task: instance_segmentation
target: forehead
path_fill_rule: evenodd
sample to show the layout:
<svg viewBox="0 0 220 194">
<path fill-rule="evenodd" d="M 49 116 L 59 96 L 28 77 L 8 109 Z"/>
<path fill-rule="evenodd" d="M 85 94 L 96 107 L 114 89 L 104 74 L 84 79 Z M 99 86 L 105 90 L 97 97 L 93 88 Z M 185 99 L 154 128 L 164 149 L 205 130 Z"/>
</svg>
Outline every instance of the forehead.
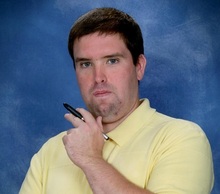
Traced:
<svg viewBox="0 0 220 194">
<path fill-rule="evenodd" d="M 78 39 L 75 40 L 73 46 L 73 53 L 75 57 L 79 55 L 92 54 L 98 53 L 113 52 L 111 51 L 117 52 L 121 52 L 125 50 L 128 50 L 124 42 L 124 41 L 119 33 L 113 34 L 101 34 L 97 32 L 95 33 L 83 36 Z"/>
<path fill-rule="evenodd" d="M 74 42 L 75 45 L 75 42 L 79 41 L 83 39 L 87 39 L 88 41 L 88 39 L 99 38 L 110 38 L 108 37 L 115 39 L 119 39 L 123 41 L 122 36 L 120 33 L 116 33 L 112 32 L 113 33 L 109 32 L 98 32 L 100 31 L 92 33 L 86 35 L 80 36 L 81 37 L 75 39 Z"/>
</svg>

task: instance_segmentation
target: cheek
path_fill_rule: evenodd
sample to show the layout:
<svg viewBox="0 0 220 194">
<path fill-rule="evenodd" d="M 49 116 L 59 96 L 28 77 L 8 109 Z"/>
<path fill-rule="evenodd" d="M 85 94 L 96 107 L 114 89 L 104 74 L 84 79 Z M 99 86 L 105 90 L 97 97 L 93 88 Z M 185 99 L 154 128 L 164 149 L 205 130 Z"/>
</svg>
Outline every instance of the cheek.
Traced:
<svg viewBox="0 0 220 194">
<path fill-rule="evenodd" d="M 127 91 L 130 90 L 131 87 L 133 87 L 134 81 L 135 78 L 133 72 L 132 74 L 129 70 L 127 71 L 123 71 L 119 74 L 117 74 L 117 72 L 111 76 L 111 83 L 114 83 L 114 85 L 122 94 Z"/>
<path fill-rule="evenodd" d="M 78 85 L 82 95 L 87 93 L 87 92 L 89 89 L 89 83 L 91 83 L 89 80 L 88 76 L 78 75 L 77 74 L 77 79 Z"/>
</svg>

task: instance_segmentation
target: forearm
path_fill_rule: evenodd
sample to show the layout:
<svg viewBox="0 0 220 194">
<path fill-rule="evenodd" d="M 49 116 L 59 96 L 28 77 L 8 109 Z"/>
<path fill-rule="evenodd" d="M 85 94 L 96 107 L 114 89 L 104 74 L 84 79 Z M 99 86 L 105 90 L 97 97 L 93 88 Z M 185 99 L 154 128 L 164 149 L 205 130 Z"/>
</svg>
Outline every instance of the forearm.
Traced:
<svg viewBox="0 0 220 194">
<path fill-rule="evenodd" d="M 101 135 L 102 128 L 101 117 L 98 117 L 94 122 L 94 118 L 84 110 L 84 111 L 80 109 L 82 114 L 87 122 L 86 123 L 76 118 L 71 115 L 67 114 L 66 117 L 75 127 L 67 132 L 67 135 L 63 137 L 63 142 L 65 146 L 68 155 L 72 162 L 84 171 L 91 188 L 94 194 L 104 194 L 113 193 L 128 194 L 132 193 L 139 194 L 152 194 L 151 192 L 137 186 L 130 182 L 122 175 L 112 166 L 103 159 L 102 154 L 103 147 L 104 143 L 102 133 Z"/>
<path fill-rule="evenodd" d="M 83 170 L 92 189 L 94 194 L 110 194 L 114 193 L 127 194 L 133 194 L 131 193 L 140 194 L 151 194 L 153 193 L 145 189 L 139 187 L 130 182 L 122 175 L 112 166 L 108 163 L 102 159 L 98 159 L 89 163 L 86 167 L 83 167 Z"/>
</svg>

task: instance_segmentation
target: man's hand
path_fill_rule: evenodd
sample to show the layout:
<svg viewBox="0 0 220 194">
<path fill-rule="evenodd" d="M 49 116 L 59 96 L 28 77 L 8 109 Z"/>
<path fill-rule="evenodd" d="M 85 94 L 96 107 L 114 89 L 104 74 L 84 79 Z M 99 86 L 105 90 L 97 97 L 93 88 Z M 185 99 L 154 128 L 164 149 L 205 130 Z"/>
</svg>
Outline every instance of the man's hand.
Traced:
<svg viewBox="0 0 220 194">
<path fill-rule="evenodd" d="M 63 137 L 63 142 L 68 155 L 72 162 L 74 162 L 78 167 L 82 168 L 95 159 L 101 159 L 102 157 L 102 151 L 104 143 L 104 140 L 102 134 L 103 129 L 102 128 L 102 118 L 98 116 L 95 120 L 94 117 L 89 112 L 84 109 L 77 109 L 83 116 L 85 120 L 85 122 L 76 117 L 71 114 L 65 114 L 65 117 L 75 128 L 70 129 L 67 133 L 68 134 Z"/>
</svg>

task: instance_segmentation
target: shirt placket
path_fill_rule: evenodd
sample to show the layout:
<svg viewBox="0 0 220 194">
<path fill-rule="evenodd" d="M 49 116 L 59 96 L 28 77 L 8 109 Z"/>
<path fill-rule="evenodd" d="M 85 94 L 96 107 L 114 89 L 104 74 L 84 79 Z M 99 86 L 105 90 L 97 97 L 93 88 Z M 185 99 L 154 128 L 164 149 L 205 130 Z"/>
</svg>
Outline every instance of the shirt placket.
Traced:
<svg viewBox="0 0 220 194">
<path fill-rule="evenodd" d="M 111 139 L 109 139 L 109 140 L 105 142 L 103 150 L 103 158 L 107 161 L 108 161 L 116 146 L 116 143 Z"/>
</svg>

